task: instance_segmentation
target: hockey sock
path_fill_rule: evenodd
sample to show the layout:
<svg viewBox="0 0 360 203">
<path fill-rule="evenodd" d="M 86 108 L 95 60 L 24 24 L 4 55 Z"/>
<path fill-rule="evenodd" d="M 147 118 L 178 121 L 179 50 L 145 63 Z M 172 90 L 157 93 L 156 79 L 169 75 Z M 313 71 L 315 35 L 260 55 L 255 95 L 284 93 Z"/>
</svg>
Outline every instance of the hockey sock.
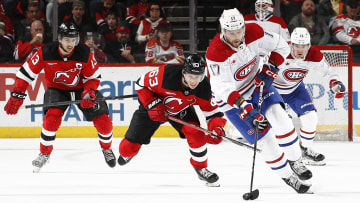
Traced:
<svg viewBox="0 0 360 203">
<path fill-rule="evenodd" d="M 102 148 L 106 150 L 110 148 L 112 143 L 113 133 L 113 127 L 112 122 L 110 118 L 107 114 L 103 114 L 93 119 L 93 123 L 98 132 L 99 142 Z"/>
<path fill-rule="evenodd" d="M 201 169 L 203 168 L 207 168 L 207 149 L 206 145 L 204 145 L 202 146 L 197 148 L 193 148 L 189 147 L 189 148 L 191 155 L 190 162 L 194 168 Z"/>
<path fill-rule="evenodd" d="M 276 138 L 278 142 L 278 143 L 282 149 L 286 154 L 289 160 L 294 161 L 298 160 L 301 156 L 301 151 L 298 137 L 291 119 L 288 116 L 285 110 L 278 104 L 273 104 L 266 112 L 266 116 L 268 120 L 272 126 L 274 131 L 276 134 Z"/>
<path fill-rule="evenodd" d="M 135 143 L 130 142 L 130 141 L 125 138 L 123 138 L 119 146 L 119 152 L 121 156 L 126 157 L 134 157 L 139 151 L 141 147 L 141 144 Z"/>
<path fill-rule="evenodd" d="M 56 133 L 61 124 L 61 120 L 63 113 L 61 109 L 57 108 L 52 108 L 48 109 L 44 118 L 43 125 L 43 127 L 40 138 L 40 152 L 43 154 L 47 155 L 51 153 L 53 149 L 53 143 L 55 139 L 56 135 Z"/>
<path fill-rule="evenodd" d="M 299 117 L 301 125 L 300 134 L 302 145 L 303 146 L 307 148 L 311 147 L 313 143 L 314 138 L 315 138 L 317 122 L 318 122 L 318 118 L 316 112 L 314 111 L 310 111 L 305 114 L 304 114 Z"/>
<path fill-rule="evenodd" d="M 286 178 L 290 177 L 293 172 L 292 171 L 288 163 L 287 157 L 278 144 L 278 143 L 274 135 L 274 134 L 273 130 L 270 130 L 262 139 L 258 141 L 259 147 L 262 151 L 261 155 L 262 155 L 265 161 L 272 170 L 276 173 L 282 178 Z"/>
</svg>

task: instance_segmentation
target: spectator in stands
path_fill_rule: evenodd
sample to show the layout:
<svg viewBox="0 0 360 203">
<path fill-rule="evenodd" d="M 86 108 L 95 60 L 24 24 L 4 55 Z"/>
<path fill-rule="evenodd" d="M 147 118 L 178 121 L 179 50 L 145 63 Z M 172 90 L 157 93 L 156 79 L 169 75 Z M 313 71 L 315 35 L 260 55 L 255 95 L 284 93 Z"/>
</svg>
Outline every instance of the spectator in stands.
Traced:
<svg viewBox="0 0 360 203">
<path fill-rule="evenodd" d="M 359 2 L 355 0 L 351 1 L 350 0 L 346 7 L 347 13 L 348 14 L 341 14 L 336 17 L 332 26 L 332 33 L 335 41 L 338 42 L 350 45 L 360 45 L 360 20 L 359 13 L 360 9 Z"/>
<path fill-rule="evenodd" d="M 136 25 L 140 24 L 141 20 L 145 19 L 147 10 L 150 4 L 148 1 L 149 0 L 141 0 L 138 2 L 133 4 L 128 7 L 127 8 L 126 19 L 130 24 L 134 24 Z"/>
<path fill-rule="evenodd" d="M 107 56 L 102 49 L 100 38 L 97 32 L 87 32 L 85 36 L 84 34 L 84 43 L 89 47 L 94 54 L 95 58 L 98 63 L 107 63 Z"/>
<path fill-rule="evenodd" d="M 298 15 L 301 11 L 301 7 L 303 3 L 304 0 L 280 0 L 281 2 L 280 11 L 281 9 L 281 15 L 284 20 L 288 25 L 290 21 L 295 15 Z"/>
<path fill-rule="evenodd" d="M 304 27 L 307 29 L 311 36 L 311 44 L 314 45 L 325 45 L 329 42 L 330 38 L 330 35 L 329 28 L 325 21 L 320 17 L 315 15 L 315 5 L 313 1 L 311 0 L 305 0 L 301 8 L 301 13 L 297 15 L 292 18 L 289 24 L 289 29 L 290 33 L 297 27 Z"/>
<path fill-rule="evenodd" d="M 20 21 L 20 25 L 15 32 L 15 36 L 17 40 L 23 40 L 28 36 L 30 35 L 30 28 L 32 24 L 35 20 L 41 20 L 44 26 L 45 32 L 45 34 L 49 37 L 50 37 L 50 33 L 48 24 L 45 21 L 41 16 L 40 5 L 37 3 L 29 3 L 28 8 L 26 12 L 27 16 L 27 18 Z"/>
<path fill-rule="evenodd" d="M 98 29 L 98 33 L 102 35 L 105 42 L 111 40 L 115 40 L 116 38 L 116 28 L 119 21 L 119 19 L 115 12 L 109 11 L 106 16 L 106 19 L 105 24 Z"/>
<path fill-rule="evenodd" d="M 97 6 L 95 18 L 96 18 L 96 23 L 98 27 L 98 30 L 105 30 L 107 26 L 106 23 L 106 18 L 109 12 L 111 12 L 116 14 L 116 16 L 121 16 L 119 15 L 120 13 L 119 8 L 116 6 L 115 1 L 116 0 L 102 0 L 102 2 L 98 3 Z"/>
<path fill-rule="evenodd" d="M 280 17 L 274 15 L 273 12 L 274 7 L 272 1 L 270 0 L 257 0 L 255 3 L 255 9 L 256 13 L 248 14 L 244 16 L 244 20 L 247 22 L 251 22 L 259 24 L 264 30 L 268 30 L 272 32 L 276 33 L 283 37 L 289 44 L 290 42 L 290 36 L 287 25 L 284 20 Z"/>
<path fill-rule="evenodd" d="M 18 62 L 22 62 L 26 60 L 27 58 L 31 56 L 31 54 L 35 52 L 42 46 L 46 43 L 49 42 L 45 35 L 43 22 L 39 20 L 36 20 L 32 22 L 30 29 L 31 36 L 28 38 L 23 39 L 25 40 L 18 40 L 17 43 L 14 53 L 14 59 Z"/>
<path fill-rule="evenodd" d="M 321 18 L 325 20 L 326 24 L 328 25 L 332 24 L 332 22 L 337 15 L 343 14 L 344 8 L 345 8 L 344 5 L 345 0 L 322 0 L 319 4 L 318 10 L 318 14 Z"/>
<path fill-rule="evenodd" d="M 137 30 L 135 41 L 144 46 L 149 40 L 156 38 L 156 27 L 161 23 L 168 22 L 165 18 L 163 11 L 160 4 L 158 3 L 151 3 L 148 8 L 146 15 L 147 17 L 141 21 Z"/>
<path fill-rule="evenodd" d="M 184 57 L 183 48 L 181 44 L 173 40 L 171 40 L 172 36 L 172 25 L 169 23 L 162 23 L 157 26 L 157 38 L 149 41 L 146 46 L 145 55 L 145 61 L 148 63 L 179 63 L 184 64 Z"/>
<path fill-rule="evenodd" d="M 5 24 L 0 18 L 0 63 L 6 62 L 10 62 L 12 61 L 13 47 L 10 39 L 5 38 Z"/>
<path fill-rule="evenodd" d="M 83 1 L 79 0 L 75 0 L 72 4 L 72 14 L 67 16 L 66 15 L 62 22 L 70 22 L 76 25 L 77 26 L 80 33 L 80 36 L 83 37 L 85 32 L 95 31 L 95 30 L 92 25 L 91 20 L 90 18 L 85 15 L 85 4 Z"/>
<path fill-rule="evenodd" d="M 128 23 L 123 21 L 123 22 L 119 23 L 119 25 L 116 29 L 116 40 L 107 41 L 105 47 L 105 53 L 107 54 L 109 63 L 136 63 L 143 62 L 144 55 L 144 51 L 142 47 L 135 42 L 130 39 L 130 29 Z M 141 56 L 142 60 L 138 60 Z"/>
<path fill-rule="evenodd" d="M 5 10 L 4 10 L 2 5 L 2 1 L 0 0 L 0 19 L 4 24 L 4 33 L 2 37 L 9 40 L 11 44 L 14 43 L 14 28 L 10 18 L 5 14 Z"/>
</svg>

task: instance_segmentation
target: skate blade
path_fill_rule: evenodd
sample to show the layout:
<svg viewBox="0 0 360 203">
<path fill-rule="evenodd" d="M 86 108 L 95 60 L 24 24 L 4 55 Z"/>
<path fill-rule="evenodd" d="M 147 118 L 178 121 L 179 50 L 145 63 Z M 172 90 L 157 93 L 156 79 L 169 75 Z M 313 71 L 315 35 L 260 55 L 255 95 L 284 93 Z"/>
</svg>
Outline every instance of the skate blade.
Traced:
<svg viewBox="0 0 360 203">
<path fill-rule="evenodd" d="M 303 193 L 304 194 L 314 194 L 314 192 L 309 189 L 307 192 Z"/>
<path fill-rule="evenodd" d="M 303 163 L 306 165 L 317 166 L 324 166 L 327 164 L 323 161 L 315 161 L 307 159 L 303 159 Z"/>
<path fill-rule="evenodd" d="M 208 183 L 207 181 L 206 186 L 211 187 L 220 187 L 220 183 L 217 181 L 213 183 Z"/>
</svg>

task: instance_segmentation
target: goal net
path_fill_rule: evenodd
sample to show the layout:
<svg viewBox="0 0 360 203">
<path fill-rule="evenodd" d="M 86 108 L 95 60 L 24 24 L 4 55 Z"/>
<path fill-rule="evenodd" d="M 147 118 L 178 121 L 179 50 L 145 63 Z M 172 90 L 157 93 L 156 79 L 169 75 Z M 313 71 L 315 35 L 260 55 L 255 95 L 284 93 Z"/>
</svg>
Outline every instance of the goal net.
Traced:
<svg viewBox="0 0 360 203">
<path fill-rule="evenodd" d="M 315 70 L 310 70 L 304 81 L 304 83 L 311 95 L 317 111 L 318 119 L 317 134 L 315 140 L 326 140 L 345 141 L 347 140 L 352 141 L 353 135 L 356 131 L 353 129 L 352 108 L 352 52 L 351 48 L 345 45 L 339 46 L 315 46 L 320 49 L 331 68 L 333 68 L 340 76 L 346 88 L 345 96 L 341 99 L 336 99 L 330 91 L 328 82 Z M 296 115 L 294 115 L 293 120 L 296 128 L 299 129 L 300 125 L 299 121 Z"/>
</svg>

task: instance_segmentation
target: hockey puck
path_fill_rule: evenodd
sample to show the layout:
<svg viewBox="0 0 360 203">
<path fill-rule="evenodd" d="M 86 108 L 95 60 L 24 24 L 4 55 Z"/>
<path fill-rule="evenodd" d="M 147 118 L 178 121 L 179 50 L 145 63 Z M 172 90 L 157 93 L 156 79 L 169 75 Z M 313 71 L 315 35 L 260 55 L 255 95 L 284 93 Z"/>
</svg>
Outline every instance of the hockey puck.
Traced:
<svg viewBox="0 0 360 203">
<path fill-rule="evenodd" d="M 243 195 L 243 199 L 246 200 L 254 200 L 258 198 L 259 194 L 259 190 L 257 189 L 250 192 L 251 193 L 246 193 Z"/>
</svg>

